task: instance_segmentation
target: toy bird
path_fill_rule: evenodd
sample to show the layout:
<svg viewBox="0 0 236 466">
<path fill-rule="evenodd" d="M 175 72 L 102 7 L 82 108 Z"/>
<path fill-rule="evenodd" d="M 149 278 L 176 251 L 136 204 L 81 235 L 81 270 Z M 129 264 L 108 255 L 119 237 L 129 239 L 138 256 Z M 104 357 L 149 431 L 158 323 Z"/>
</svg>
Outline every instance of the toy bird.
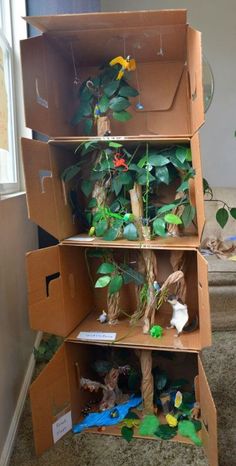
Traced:
<svg viewBox="0 0 236 466">
<path fill-rule="evenodd" d="M 123 76 L 125 71 L 134 71 L 136 68 L 136 64 L 135 59 L 131 58 L 131 56 L 129 55 L 125 58 L 121 56 L 116 57 L 110 61 L 109 65 L 111 66 L 120 65 L 121 67 L 116 78 L 116 80 L 121 80 L 121 79 Z"/>
</svg>

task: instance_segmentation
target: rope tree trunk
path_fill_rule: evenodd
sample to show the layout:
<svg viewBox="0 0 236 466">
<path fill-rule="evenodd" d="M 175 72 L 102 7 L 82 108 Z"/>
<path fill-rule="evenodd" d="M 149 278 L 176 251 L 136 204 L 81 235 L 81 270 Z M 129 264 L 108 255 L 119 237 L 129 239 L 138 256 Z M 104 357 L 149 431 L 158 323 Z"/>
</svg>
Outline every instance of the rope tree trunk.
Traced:
<svg viewBox="0 0 236 466">
<path fill-rule="evenodd" d="M 95 182 L 92 192 L 92 198 L 96 198 L 97 204 L 92 210 L 92 215 L 96 214 L 100 209 L 105 207 L 107 199 L 107 191 L 108 185 L 103 180 L 99 180 Z M 107 296 L 107 304 L 108 324 L 116 324 L 120 313 L 120 292 L 117 292 L 110 295 L 108 291 Z M 99 152 L 94 164 L 95 169 L 98 164 L 100 163 L 102 154 Z"/>
<path fill-rule="evenodd" d="M 173 250 L 172 252 L 171 250 L 170 262 L 172 266 L 173 270 L 173 272 L 182 271 L 183 275 L 176 284 L 176 294 L 183 302 L 184 304 L 186 301 L 186 297 L 187 289 L 185 276 L 186 268 L 186 256 L 184 251 Z"/>
<path fill-rule="evenodd" d="M 143 408 L 144 414 L 148 414 L 153 413 L 154 407 L 153 408 L 154 386 L 154 382 L 152 372 L 152 351 L 148 350 L 137 350 L 136 354 L 138 355 L 140 361 L 142 376 L 141 390 L 142 394 L 143 402 Z"/>
<path fill-rule="evenodd" d="M 147 284 L 147 300 L 144 306 L 140 301 L 140 292 L 138 296 L 139 288 L 136 293 L 138 300 L 137 311 L 134 315 L 132 321 L 138 314 L 140 317 L 144 316 L 144 320 L 143 333 L 148 334 L 152 324 L 153 326 L 155 319 L 155 309 L 156 305 L 155 300 L 155 295 L 154 282 L 157 276 L 157 261 L 155 253 L 151 250 L 142 250 L 138 257 L 138 268 L 139 270 L 143 267 L 142 263 L 146 264 L 145 265 L 145 269 Z M 130 192 L 131 209 L 134 216 L 138 231 L 140 239 L 148 239 L 146 235 L 144 235 L 142 224 L 143 210 L 142 187 L 135 182 L 134 187 Z"/>
</svg>

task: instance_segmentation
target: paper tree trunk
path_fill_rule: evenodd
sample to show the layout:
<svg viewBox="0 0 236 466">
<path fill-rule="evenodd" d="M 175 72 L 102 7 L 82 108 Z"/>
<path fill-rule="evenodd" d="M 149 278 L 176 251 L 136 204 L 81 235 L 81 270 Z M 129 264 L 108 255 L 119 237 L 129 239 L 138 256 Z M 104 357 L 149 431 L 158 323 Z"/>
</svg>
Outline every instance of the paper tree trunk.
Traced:
<svg viewBox="0 0 236 466">
<path fill-rule="evenodd" d="M 142 382 L 141 387 L 143 402 L 144 413 L 147 414 L 153 413 L 153 404 L 154 388 L 154 384 L 152 372 L 152 351 L 148 350 L 139 350 L 138 354 L 140 361 L 142 376 Z"/>
<path fill-rule="evenodd" d="M 110 121 L 108 117 L 104 116 L 105 117 L 99 117 L 97 120 L 97 136 L 99 136 L 101 137 L 105 135 L 109 135 L 111 132 L 111 130 Z"/>
<path fill-rule="evenodd" d="M 119 316 L 120 314 L 120 293 L 118 292 L 111 294 L 110 295 L 108 291 L 107 299 L 108 319 L 108 323 L 111 324 L 116 324 Z"/>
</svg>

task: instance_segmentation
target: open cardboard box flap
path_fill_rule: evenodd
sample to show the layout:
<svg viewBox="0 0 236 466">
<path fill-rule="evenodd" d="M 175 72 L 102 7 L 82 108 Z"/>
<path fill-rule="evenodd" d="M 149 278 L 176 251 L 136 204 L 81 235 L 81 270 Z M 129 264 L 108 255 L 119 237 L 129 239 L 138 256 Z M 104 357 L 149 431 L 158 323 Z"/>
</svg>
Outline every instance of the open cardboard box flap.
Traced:
<svg viewBox="0 0 236 466">
<path fill-rule="evenodd" d="M 36 452 L 39 455 L 49 448 L 53 446 L 54 442 L 53 435 L 53 426 L 56 421 L 60 421 L 66 413 L 70 413 L 73 425 L 79 421 L 79 412 L 91 395 L 86 392 L 81 390 L 79 380 L 81 375 L 88 373 L 88 367 L 95 358 L 88 345 L 79 347 L 75 345 L 65 342 L 31 386 L 30 393 L 34 436 Z M 203 425 L 201 432 L 204 448 L 208 458 L 210 466 L 218 466 L 217 451 L 216 410 L 200 357 L 197 355 L 192 355 L 194 364 L 196 357 L 198 364 L 198 374 L 195 379 L 195 386 L 196 398 L 200 402 L 201 410 L 201 417 Z"/>
<path fill-rule="evenodd" d="M 97 322 L 97 311 L 106 308 L 106 290 L 94 290 L 88 274 L 85 248 L 58 245 L 48 248 L 37 250 L 27 254 L 27 264 L 30 324 L 33 329 L 55 334 L 65 337 L 70 341 L 78 342 L 77 336 L 80 331 L 101 331 L 101 324 Z M 146 346 L 155 347 L 177 348 L 191 352 L 198 351 L 211 344 L 211 337 L 210 314 L 208 295 L 207 261 L 195 250 L 186 252 L 186 260 L 189 266 L 186 273 L 187 295 L 190 319 L 198 313 L 199 323 L 199 329 L 191 334 L 184 334 L 177 340 L 174 336 L 174 332 L 167 331 L 161 340 L 152 339 L 149 335 L 142 334 L 142 325 L 137 325 L 129 332 L 129 322 L 125 320 L 117 324 L 114 330 L 117 334 L 117 346 L 142 347 Z M 133 312 L 136 304 L 132 288 L 125 288 L 121 293 L 121 304 L 124 309 Z M 170 272 L 168 258 L 164 251 L 157 252 L 158 263 L 162 264 L 161 268 L 163 275 L 159 278 L 162 282 Z M 163 311 L 160 318 L 166 317 L 161 325 L 166 326 L 168 322 L 169 308 Z M 192 283 L 196 283 L 196 288 Z M 94 344 L 98 343 L 94 339 Z"/>
<path fill-rule="evenodd" d="M 70 121 L 76 105 L 73 89 L 74 69 L 74 61 L 79 63 L 77 73 L 82 80 L 94 75 L 99 65 L 122 53 L 125 39 L 127 51 L 134 55 L 137 63 L 137 73 L 131 73 L 131 80 L 136 88 L 138 80 L 140 88 L 140 99 L 145 109 L 137 111 L 136 105 L 138 98 L 134 98 L 130 110 L 134 117 L 124 124 L 113 120 L 111 129 L 113 135 L 139 135 L 192 136 L 204 122 L 201 56 L 201 37 L 199 32 L 188 27 L 186 23 L 186 12 L 181 10 L 165 11 L 147 12 L 95 13 L 91 15 L 65 15 L 53 17 L 26 18 L 31 24 L 38 25 L 45 34 L 21 42 L 26 123 L 28 127 L 54 137 L 83 135 L 83 128 L 71 126 Z M 88 28 L 84 27 L 88 20 Z"/>
<path fill-rule="evenodd" d="M 60 241 L 78 234 L 82 231 L 79 219 L 74 219 L 69 199 L 70 183 L 64 184 L 61 179 L 61 174 L 65 168 L 75 163 L 74 149 L 77 146 L 72 143 L 71 150 L 69 141 L 67 145 L 54 144 L 49 144 L 34 140 L 30 140 L 22 138 L 22 151 L 25 175 L 29 218 Z M 196 206 L 197 230 L 197 235 L 188 237 L 180 237 L 180 244 L 187 247 L 198 246 L 200 242 L 205 220 L 202 181 L 202 176 L 198 135 L 197 133 L 190 139 L 181 140 L 185 143 L 190 144 L 192 155 L 192 163 L 196 173 L 193 181 L 190 185 L 190 197 L 194 206 Z M 140 241 L 133 242 L 127 241 L 127 247 L 140 247 Z M 166 238 L 166 246 L 175 246 L 174 238 Z M 164 141 L 168 144 L 177 143 L 171 139 Z M 155 241 L 151 241 L 149 247 L 155 247 Z M 134 144 L 134 140 L 126 142 L 128 144 Z M 163 239 L 162 237 L 159 244 L 163 246 Z M 113 243 L 116 248 L 118 241 Z M 149 141 L 155 145 L 155 141 Z M 158 139 L 156 143 L 158 146 Z"/>
</svg>

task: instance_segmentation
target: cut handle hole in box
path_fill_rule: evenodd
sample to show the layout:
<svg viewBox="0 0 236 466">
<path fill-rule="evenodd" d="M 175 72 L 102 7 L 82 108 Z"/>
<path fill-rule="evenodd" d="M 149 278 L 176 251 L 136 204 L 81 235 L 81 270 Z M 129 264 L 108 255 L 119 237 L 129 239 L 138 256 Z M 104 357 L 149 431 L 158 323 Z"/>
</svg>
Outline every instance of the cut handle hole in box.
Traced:
<svg viewBox="0 0 236 466">
<path fill-rule="evenodd" d="M 60 276 L 60 272 L 56 272 L 56 273 L 46 276 L 46 280 L 45 278 L 46 284 L 46 296 L 49 297 L 50 295 L 49 288 L 51 280 L 52 281 L 59 278 Z"/>
</svg>

